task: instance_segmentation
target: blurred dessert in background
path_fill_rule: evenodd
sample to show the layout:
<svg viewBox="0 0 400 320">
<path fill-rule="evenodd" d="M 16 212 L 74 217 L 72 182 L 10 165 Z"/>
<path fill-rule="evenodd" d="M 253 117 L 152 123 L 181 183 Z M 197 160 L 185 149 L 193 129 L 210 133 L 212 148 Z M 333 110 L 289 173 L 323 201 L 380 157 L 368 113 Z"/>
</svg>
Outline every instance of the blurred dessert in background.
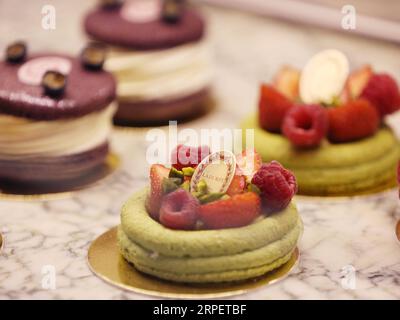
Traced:
<svg viewBox="0 0 400 320">
<path fill-rule="evenodd" d="M 204 38 L 205 24 L 200 14 L 181 0 L 133 0 L 123 1 L 100 1 L 99 6 L 87 15 L 84 23 L 85 31 L 91 38 L 108 46 L 108 53 L 105 68 L 114 74 L 118 82 L 117 91 L 119 107 L 114 119 L 117 124 L 132 125 L 164 124 L 171 120 L 178 120 L 192 117 L 206 110 L 212 76 L 209 51 Z"/>
<path fill-rule="evenodd" d="M 258 115 L 250 117 L 243 122 L 243 128 L 255 128 L 255 146 L 265 162 L 276 159 L 295 173 L 299 186 L 299 193 L 313 195 L 350 195 L 373 192 L 395 186 L 396 167 L 400 154 L 400 144 L 391 129 L 384 124 L 384 117 L 398 110 L 400 106 L 400 96 L 397 83 L 390 75 L 376 72 L 368 65 L 349 73 L 349 66 L 346 56 L 338 50 L 325 50 L 313 56 L 302 70 L 289 67 L 282 68 L 271 84 L 262 84 L 260 92 Z"/>
<path fill-rule="evenodd" d="M 28 184 L 65 181 L 80 178 L 104 163 L 109 151 L 108 138 L 112 125 L 112 118 L 116 108 L 115 99 L 116 84 L 112 75 L 102 69 L 102 52 L 90 47 L 83 50 L 81 58 L 46 52 L 35 54 L 28 54 L 26 45 L 20 41 L 8 46 L 5 60 L 0 62 L 0 179 L 2 184 L 6 182 Z"/>
</svg>

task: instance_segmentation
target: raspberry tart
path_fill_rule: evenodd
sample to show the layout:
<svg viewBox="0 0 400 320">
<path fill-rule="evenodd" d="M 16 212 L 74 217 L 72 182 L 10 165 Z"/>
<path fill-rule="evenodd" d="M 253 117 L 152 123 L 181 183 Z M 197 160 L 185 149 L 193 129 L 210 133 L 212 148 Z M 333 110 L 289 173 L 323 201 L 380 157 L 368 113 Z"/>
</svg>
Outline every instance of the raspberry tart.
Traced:
<svg viewBox="0 0 400 320">
<path fill-rule="evenodd" d="M 385 125 L 384 118 L 400 109 L 400 97 L 398 85 L 391 75 L 376 72 L 368 65 L 348 73 L 348 62 L 344 54 L 336 50 L 325 50 L 312 57 L 302 71 L 289 67 L 283 67 L 276 76 L 272 84 L 261 84 L 258 115 L 247 118 L 242 124 L 242 129 L 255 128 L 255 147 L 261 154 L 263 161 L 270 161 L 275 159 L 294 172 L 296 176 L 300 194 L 324 196 L 353 195 L 380 191 L 395 185 L 396 165 L 400 155 L 400 143 L 390 128 Z"/>
<path fill-rule="evenodd" d="M 296 247 L 303 228 L 302 222 L 292 199 L 297 190 L 296 180 L 293 174 L 275 161 L 262 164 L 259 155 L 253 151 L 245 151 L 238 156 L 231 155 L 231 161 L 229 165 L 218 163 L 213 160 L 221 156 L 222 152 L 206 155 L 208 148 L 203 148 L 201 162 L 189 160 L 183 163 L 178 161 L 170 168 L 160 164 L 152 165 L 150 171 L 150 187 L 140 191 L 131 197 L 122 208 L 118 237 L 120 249 L 124 258 L 142 272 L 169 281 L 188 283 L 214 283 L 238 281 L 258 277 L 283 265 L 290 259 Z M 180 146 L 174 152 L 189 155 L 200 154 L 196 148 Z M 224 178 L 213 180 L 217 175 Z M 223 156 L 225 161 L 227 157 L 226 150 Z"/>
</svg>

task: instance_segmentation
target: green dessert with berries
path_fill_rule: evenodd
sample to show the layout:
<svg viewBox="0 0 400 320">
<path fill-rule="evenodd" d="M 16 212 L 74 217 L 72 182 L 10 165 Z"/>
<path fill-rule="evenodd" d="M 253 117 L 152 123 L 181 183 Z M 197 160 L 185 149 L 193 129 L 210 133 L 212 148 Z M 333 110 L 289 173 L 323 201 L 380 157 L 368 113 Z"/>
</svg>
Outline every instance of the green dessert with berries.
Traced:
<svg viewBox="0 0 400 320">
<path fill-rule="evenodd" d="M 346 75 L 347 60 L 336 50 L 326 50 L 313 57 L 302 72 L 290 67 L 281 68 L 272 85 L 261 85 L 258 115 L 249 117 L 242 122 L 242 129 L 255 129 L 255 146 L 264 161 L 276 160 L 296 174 L 300 194 L 326 196 L 363 194 L 381 190 L 394 186 L 396 175 L 396 167 L 400 154 L 400 144 L 391 129 L 384 124 L 383 117 L 400 109 L 400 96 L 398 86 L 390 75 L 374 73 L 369 65 Z M 329 80 L 336 85 L 327 86 L 325 80 Z"/>
<path fill-rule="evenodd" d="M 215 186 L 206 177 L 203 164 L 216 153 L 199 158 L 202 162 L 190 160 L 183 165 L 179 160 L 169 168 L 159 164 L 152 165 L 150 172 L 150 187 L 140 191 L 131 197 L 121 209 L 121 224 L 118 231 L 118 237 L 121 254 L 141 272 L 169 281 L 188 283 L 213 283 L 237 281 L 258 277 L 283 265 L 290 259 L 297 245 L 303 226 L 299 215 L 292 199 L 297 190 L 296 180 L 292 173 L 275 161 L 262 165 L 260 155 L 251 151 L 245 151 L 233 161 L 234 171 L 228 182 L 219 192 L 215 192 Z M 179 153 L 183 150 L 186 155 L 197 154 L 198 149 L 179 145 L 174 152 Z"/>
</svg>

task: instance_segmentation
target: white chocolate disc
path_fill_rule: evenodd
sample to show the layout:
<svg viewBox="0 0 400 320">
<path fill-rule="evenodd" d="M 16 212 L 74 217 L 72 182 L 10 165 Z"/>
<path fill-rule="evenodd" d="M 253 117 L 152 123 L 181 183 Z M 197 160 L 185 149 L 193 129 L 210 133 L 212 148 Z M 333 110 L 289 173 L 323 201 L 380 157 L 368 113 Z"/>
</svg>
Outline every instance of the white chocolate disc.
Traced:
<svg viewBox="0 0 400 320">
<path fill-rule="evenodd" d="M 300 97 L 304 103 L 331 103 L 334 97 L 339 96 L 346 82 L 349 72 L 349 64 L 346 56 L 340 51 L 332 49 L 328 49 L 320 52 L 315 55 L 308 61 L 301 74 L 300 83 Z"/>
</svg>

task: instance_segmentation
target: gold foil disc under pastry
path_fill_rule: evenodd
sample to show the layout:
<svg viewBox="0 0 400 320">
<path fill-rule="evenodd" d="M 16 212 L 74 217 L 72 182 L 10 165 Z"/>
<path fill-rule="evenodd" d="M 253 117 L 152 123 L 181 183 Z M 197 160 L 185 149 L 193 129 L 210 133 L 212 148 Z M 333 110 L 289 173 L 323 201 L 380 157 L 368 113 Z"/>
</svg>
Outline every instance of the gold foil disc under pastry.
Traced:
<svg viewBox="0 0 400 320">
<path fill-rule="evenodd" d="M 90 268 L 95 275 L 107 282 L 111 284 L 126 290 L 142 294 L 165 298 L 219 298 L 242 294 L 259 287 L 270 285 L 286 277 L 293 268 L 297 265 L 299 258 L 299 250 L 296 248 L 290 260 L 282 266 L 260 277 L 250 280 L 232 283 L 216 284 L 182 284 L 161 280 L 137 271 L 132 264 L 128 263 L 120 254 L 117 242 L 117 227 L 114 227 L 94 240 L 89 249 L 88 256 L 88 263 Z"/>
<path fill-rule="evenodd" d="M 59 199 L 68 197 L 74 192 L 88 188 L 96 185 L 108 177 L 118 169 L 120 165 L 120 159 L 116 154 L 110 153 L 107 157 L 103 165 L 100 166 L 88 174 L 78 179 L 62 183 L 61 182 L 28 186 L 24 186 L 21 184 L 0 184 L 0 200 L 13 200 L 22 201 L 45 200 Z"/>
</svg>

